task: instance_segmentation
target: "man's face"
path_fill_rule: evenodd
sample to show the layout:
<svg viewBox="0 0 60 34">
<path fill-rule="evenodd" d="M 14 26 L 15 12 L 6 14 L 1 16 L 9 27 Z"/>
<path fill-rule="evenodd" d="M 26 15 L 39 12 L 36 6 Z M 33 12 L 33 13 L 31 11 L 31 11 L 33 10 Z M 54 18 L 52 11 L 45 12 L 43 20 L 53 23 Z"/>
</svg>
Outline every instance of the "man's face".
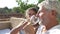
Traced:
<svg viewBox="0 0 60 34">
<path fill-rule="evenodd" d="M 47 11 L 46 9 L 42 8 L 40 11 L 39 9 L 38 16 L 39 17 L 41 21 L 39 21 L 46 25 L 47 24 L 53 21 L 52 18 L 53 20 L 55 16 L 53 14 L 52 16 L 52 11 Z"/>
</svg>

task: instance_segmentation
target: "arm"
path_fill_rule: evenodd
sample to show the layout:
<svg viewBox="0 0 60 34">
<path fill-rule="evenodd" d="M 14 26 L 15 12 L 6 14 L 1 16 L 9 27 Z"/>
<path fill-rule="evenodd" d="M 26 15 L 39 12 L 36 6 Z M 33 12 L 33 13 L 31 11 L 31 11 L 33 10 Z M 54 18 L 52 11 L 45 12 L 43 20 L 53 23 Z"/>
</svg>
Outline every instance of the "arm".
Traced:
<svg viewBox="0 0 60 34">
<path fill-rule="evenodd" d="M 22 25 L 21 26 L 19 25 L 11 30 L 10 34 L 16 34 L 22 29 L 23 29 L 24 26 L 28 24 L 28 22 L 27 22 Z"/>
<path fill-rule="evenodd" d="M 30 24 L 24 28 L 24 30 L 26 33 L 27 34 L 35 34 L 35 32 L 34 27 Z"/>
</svg>

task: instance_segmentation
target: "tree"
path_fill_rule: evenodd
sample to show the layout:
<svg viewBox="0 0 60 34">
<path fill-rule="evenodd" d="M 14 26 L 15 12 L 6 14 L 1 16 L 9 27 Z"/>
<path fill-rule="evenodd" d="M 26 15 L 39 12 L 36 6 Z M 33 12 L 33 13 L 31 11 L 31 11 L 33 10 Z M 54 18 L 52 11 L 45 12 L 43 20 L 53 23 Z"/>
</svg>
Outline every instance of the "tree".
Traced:
<svg viewBox="0 0 60 34">
<path fill-rule="evenodd" d="M 11 10 L 16 13 L 20 13 L 20 11 L 19 7 L 15 7 Z"/>
<path fill-rule="evenodd" d="M 5 8 L 0 8 L 0 14 L 9 14 L 10 13 L 12 9 L 7 8 L 9 7 L 3 7 Z"/>
<path fill-rule="evenodd" d="M 38 0 L 38 3 L 37 4 L 41 3 L 41 2 L 45 0 Z"/>
<path fill-rule="evenodd" d="M 25 1 L 27 2 L 25 2 L 21 0 L 16 0 L 19 6 L 20 12 L 20 13 L 24 13 L 26 9 L 30 8 L 31 7 L 37 7 L 37 5 L 33 4 L 28 4 L 28 0 Z"/>
<path fill-rule="evenodd" d="M 60 1 L 60 0 L 59 0 L 59 1 Z"/>
<path fill-rule="evenodd" d="M 4 7 L 3 9 L 4 11 L 3 12 L 7 13 L 7 14 L 11 12 L 12 9 L 7 8 L 9 7 Z"/>
</svg>

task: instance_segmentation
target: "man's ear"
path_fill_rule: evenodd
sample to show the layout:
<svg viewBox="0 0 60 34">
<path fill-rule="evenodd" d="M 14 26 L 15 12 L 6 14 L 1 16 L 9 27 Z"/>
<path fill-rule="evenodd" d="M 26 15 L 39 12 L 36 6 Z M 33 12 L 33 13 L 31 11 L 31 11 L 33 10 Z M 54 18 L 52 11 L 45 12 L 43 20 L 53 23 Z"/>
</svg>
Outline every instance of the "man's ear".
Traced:
<svg viewBox="0 0 60 34">
<path fill-rule="evenodd" d="M 56 10 L 52 10 L 52 15 L 55 16 L 56 16 L 57 12 L 56 14 Z"/>
</svg>

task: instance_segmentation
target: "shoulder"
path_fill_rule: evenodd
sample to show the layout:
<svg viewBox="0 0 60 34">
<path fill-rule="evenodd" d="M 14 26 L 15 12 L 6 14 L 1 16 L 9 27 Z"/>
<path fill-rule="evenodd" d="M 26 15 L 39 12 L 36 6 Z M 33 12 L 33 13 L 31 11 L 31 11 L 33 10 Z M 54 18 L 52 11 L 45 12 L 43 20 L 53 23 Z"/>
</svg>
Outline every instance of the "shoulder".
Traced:
<svg viewBox="0 0 60 34">
<path fill-rule="evenodd" d="M 59 34 L 60 32 L 60 25 L 57 25 L 55 26 L 46 32 L 46 34 L 48 33 L 49 34 Z"/>
<path fill-rule="evenodd" d="M 57 25 L 51 28 L 52 29 L 60 29 L 60 25 Z"/>
</svg>

